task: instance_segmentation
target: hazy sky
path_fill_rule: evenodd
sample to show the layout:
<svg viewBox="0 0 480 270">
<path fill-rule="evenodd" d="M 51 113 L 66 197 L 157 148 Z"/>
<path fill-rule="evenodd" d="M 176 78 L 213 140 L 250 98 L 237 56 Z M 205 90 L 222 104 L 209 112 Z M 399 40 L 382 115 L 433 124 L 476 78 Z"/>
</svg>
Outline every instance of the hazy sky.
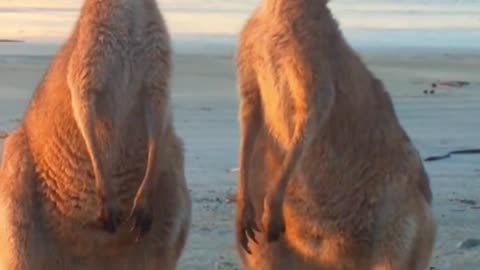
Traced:
<svg viewBox="0 0 480 270">
<path fill-rule="evenodd" d="M 336 0 L 332 0 L 330 5 L 341 25 L 345 29 L 467 29 L 480 30 L 480 0 Z M 60 40 L 67 36 L 74 21 L 78 15 L 78 11 L 83 1 L 79 0 L 0 0 L 0 38 L 15 38 L 31 40 Z M 249 14 L 259 2 L 259 0 L 158 0 L 164 13 L 170 29 L 173 34 L 189 33 L 206 34 L 233 34 L 238 31 Z"/>
</svg>

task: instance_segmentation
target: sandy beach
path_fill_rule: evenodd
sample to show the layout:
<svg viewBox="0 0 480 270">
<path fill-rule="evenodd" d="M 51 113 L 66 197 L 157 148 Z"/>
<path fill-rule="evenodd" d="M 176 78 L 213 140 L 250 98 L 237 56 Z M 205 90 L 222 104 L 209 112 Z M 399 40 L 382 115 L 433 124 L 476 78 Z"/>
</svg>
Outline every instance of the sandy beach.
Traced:
<svg viewBox="0 0 480 270">
<path fill-rule="evenodd" d="M 178 134 L 185 140 L 187 177 L 193 200 L 193 223 L 187 247 L 182 257 L 179 269 L 191 270 L 218 269 L 241 269 L 235 254 L 233 229 L 234 207 L 230 200 L 236 189 L 236 175 L 228 170 L 236 168 L 239 136 L 237 121 L 238 100 L 236 91 L 234 66 L 232 57 L 233 47 L 227 47 L 220 53 L 214 53 L 210 50 L 189 52 L 185 50 L 177 52 L 174 60 L 175 68 L 172 90 L 175 122 Z M 480 51 L 454 51 L 419 49 L 380 50 L 366 48 L 360 51 L 367 64 L 385 84 L 393 99 L 399 118 L 423 157 L 443 154 L 453 150 L 468 148 L 480 148 Z M 480 270 L 480 246 L 460 249 L 457 244 L 468 239 L 480 239 L 480 155 L 458 155 L 444 160 L 425 164 L 429 174 L 434 195 L 434 211 L 439 226 L 436 246 L 430 269 L 443 270 Z M 2 147 L 1 131 L 9 132 L 16 126 L 35 87 L 40 80 L 51 58 L 48 53 L 39 55 L 18 50 L 11 43 L 7 54 L 4 44 L 0 44 L 0 152 Z M 431 84 L 438 80 L 458 80 L 471 82 L 466 87 L 437 89 L 434 94 L 424 94 L 424 90 L 432 90 Z"/>
</svg>

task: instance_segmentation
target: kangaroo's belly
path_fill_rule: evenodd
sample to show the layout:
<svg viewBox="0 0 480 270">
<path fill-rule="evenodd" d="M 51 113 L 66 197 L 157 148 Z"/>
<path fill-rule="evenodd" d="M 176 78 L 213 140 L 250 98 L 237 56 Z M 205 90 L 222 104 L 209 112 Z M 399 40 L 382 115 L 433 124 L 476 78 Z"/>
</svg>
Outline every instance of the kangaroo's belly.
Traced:
<svg viewBox="0 0 480 270">
<path fill-rule="evenodd" d="M 34 137 L 30 138 L 30 146 L 35 164 L 38 183 L 38 197 L 42 207 L 43 223 L 46 231 L 57 245 L 65 248 L 65 252 L 79 257 L 102 253 L 117 252 L 135 241 L 134 236 L 128 232 L 128 224 L 124 224 L 115 235 L 105 232 L 98 221 L 100 210 L 98 202 L 92 165 L 86 149 L 84 141 L 74 123 L 66 121 L 62 126 L 54 125 L 36 129 L 37 134 L 42 134 L 41 141 Z M 114 190 L 114 196 L 123 220 L 127 218 L 132 206 L 132 202 L 145 174 L 147 154 L 147 139 L 145 133 L 135 126 L 111 140 L 110 151 L 103 151 L 108 159 L 107 175 L 105 180 Z M 122 143 L 129 140 L 130 144 Z"/>
</svg>

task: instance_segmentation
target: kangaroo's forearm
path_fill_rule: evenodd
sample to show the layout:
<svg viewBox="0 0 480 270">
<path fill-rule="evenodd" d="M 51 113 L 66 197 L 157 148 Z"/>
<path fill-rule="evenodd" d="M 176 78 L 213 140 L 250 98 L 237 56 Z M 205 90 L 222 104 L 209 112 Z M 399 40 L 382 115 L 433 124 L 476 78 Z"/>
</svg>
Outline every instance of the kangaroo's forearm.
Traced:
<svg viewBox="0 0 480 270">
<path fill-rule="evenodd" d="M 158 148 L 159 142 L 162 138 L 165 133 L 167 122 L 169 115 L 168 107 L 166 103 L 162 100 L 154 99 L 150 99 L 147 103 L 145 107 L 145 115 L 146 125 L 148 137 L 148 145 L 147 164 L 144 178 L 138 192 L 139 196 L 143 196 L 147 189 L 149 190 L 153 180 L 155 171 L 158 169 L 156 167 L 158 155 Z"/>
<path fill-rule="evenodd" d="M 106 165 L 102 157 L 100 147 L 96 136 L 95 127 L 97 119 L 95 104 L 96 98 L 93 90 L 86 94 L 82 94 L 74 95 L 72 105 L 73 107 L 75 120 L 85 143 L 86 149 L 88 153 L 94 174 L 96 191 L 101 203 L 104 203 L 110 195 L 110 191 L 107 183 L 106 182 Z M 87 93 L 87 91 L 80 93 Z"/>
<path fill-rule="evenodd" d="M 242 109 L 242 124 L 242 130 L 240 148 L 240 169 L 239 173 L 241 198 L 245 198 L 243 192 L 248 192 L 249 182 L 252 179 L 249 179 L 249 164 L 252 158 L 253 153 L 258 136 L 260 132 L 261 126 L 261 113 L 259 108 L 249 108 L 251 107 Z"/>
<path fill-rule="evenodd" d="M 303 140 L 298 140 L 286 154 L 285 158 L 281 166 L 279 177 L 272 180 L 274 181 L 273 186 L 273 194 L 278 194 L 283 197 L 289 182 L 298 167 L 305 148 L 305 144 Z"/>
</svg>

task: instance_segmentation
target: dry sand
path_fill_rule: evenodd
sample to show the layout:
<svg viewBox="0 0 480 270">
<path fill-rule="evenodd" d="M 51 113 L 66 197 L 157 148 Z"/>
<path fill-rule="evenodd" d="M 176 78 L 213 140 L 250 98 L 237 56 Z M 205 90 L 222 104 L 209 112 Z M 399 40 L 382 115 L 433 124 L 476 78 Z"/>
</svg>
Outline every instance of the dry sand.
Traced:
<svg viewBox="0 0 480 270">
<path fill-rule="evenodd" d="M 237 123 L 237 101 L 234 70 L 231 54 L 220 55 L 195 53 L 191 54 L 183 53 L 175 56 L 175 76 L 173 86 L 174 114 L 177 130 L 186 143 L 187 176 L 193 199 L 193 223 L 187 247 L 182 257 L 179 269 L 240 269 L 235 253 L 233 232 L 234 204 L 228 203 L 230 196 L 236 192 L 236 175 L 228 171 L 237 166 L 237 150 L 239 138 Z M 459 148 L 480 148 L 480 52 L 452 52 L 409 50 L 363 50 L 361 54 L 379 78 L 383 79 L 393 98 L 398 115 L 423 157 L 440 154 Z M 465 155 L 426 164 L 434 193 L 434 210 L 439 225 L 437 242 L 431 269 L 444 270 L 480 270 L 480 246 L 467 249 L 457 248 L 458 243 L 470 238 L 480 238 L 480 155 Z M 25 56 L 14 55 L 0 55 L 0 130 L 9 131 L 16 125 L 36 85 L 39 81 L 49 61 L 49 56 Z M 471 85 L 461 89 L 440 89 L 433 95 L 423 93 L 437 79 L 470 81 Z"/>
</svg>

